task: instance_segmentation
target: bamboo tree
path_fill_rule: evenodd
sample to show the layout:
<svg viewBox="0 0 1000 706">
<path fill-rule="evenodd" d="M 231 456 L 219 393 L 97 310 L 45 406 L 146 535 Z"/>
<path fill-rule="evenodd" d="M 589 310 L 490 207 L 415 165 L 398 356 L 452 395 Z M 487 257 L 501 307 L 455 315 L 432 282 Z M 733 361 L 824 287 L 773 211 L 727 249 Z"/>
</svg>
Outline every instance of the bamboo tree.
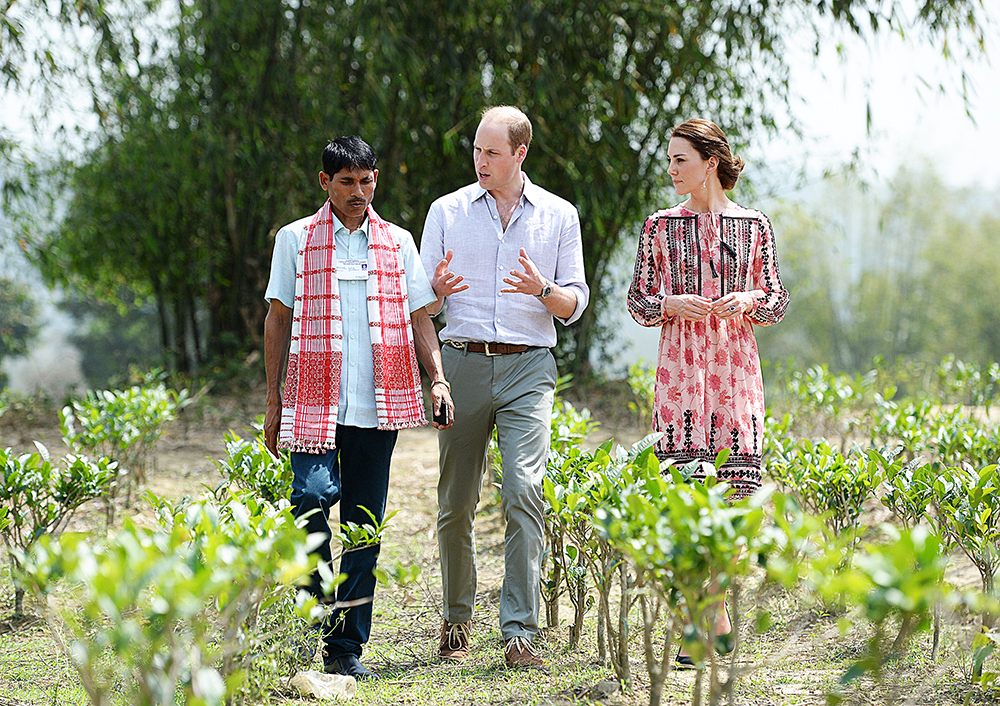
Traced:
<svg viewBox="0 0 1000 706">
<path fill-rule="evenodd" d="M 532 179 L 570 200 L 581 210 L 586 274 L 594 301 L 560 344 L 561 363 L 585 371 L 596 339 L 612 254 L 633 237 L 635 224 L 660 204 L 667 183 L 663 150 L 671 125 L 693 115 L 709 115 L 729 131 L 738 146 L 772 127 L 788 99 L 785 51 L 792 27 L 813 26 L 818 44 L 831 24 L 866 38 L 890 31 L 923 35 L 977 52 L 985 32 L 986 12 L 979 0 L 929 0 L 911 17 L 903 0 L 871 5 L 860 0 L 814 3 L 792 0 L 750 5 L 736 0 L 671 3 L 530 0 L 522 3 L 383 0 L 316 4 L 193 0 L 172 6 L 92 0 L 57 4 L 28 0 L 18 10 L 81 31 L 75 44 L 70 34 L 38 39 L 40 46 L 68 45 L 80 51 L 49 52 L 62 69 L 87 59 L 74 73 L 93 76 L 94 105 L 102 127 L 80 158 L 60 167 L 71 173 L 69 217 L 59 232 L 31 238 L 51 280 L 99 287 L 111 298 L 118 282 L 159 300 L 165 340 L 176 368 L 189 368 L 259 346 L 271 241 L 274 228 L 315 210 L 319 193 L 314 183 L 322 144 L 335 133 L 358 133 L 369 140 L 381 156 L 382 182 L 376 205 L 384 214 L 418 234 L 431 200 L 473 180 L 469 144 L 483 106 L 510 102 L 525 107 L 537 127 L 527 170 Z M 30 60 L 19 26 L 5 18 L 0 31 L 19 40 L 1 45 L 0 63 L 14 67 Z"/>
</svg>

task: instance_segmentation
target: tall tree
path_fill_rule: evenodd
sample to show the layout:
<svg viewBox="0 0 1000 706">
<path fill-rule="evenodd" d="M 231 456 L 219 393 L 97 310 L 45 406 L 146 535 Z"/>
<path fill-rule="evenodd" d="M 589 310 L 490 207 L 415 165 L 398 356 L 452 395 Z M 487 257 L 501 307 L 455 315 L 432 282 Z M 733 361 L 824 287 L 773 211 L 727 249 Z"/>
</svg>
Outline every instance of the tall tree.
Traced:
<svg viewBox="0 0 1000 706">
<path fill-rule="evenodd" d="M 53 279 L 96 288 L 96 294 L 110 299 L 128 288 L 157 302 L 162 339 L 174 368 L 192 370 L 209 359 L 231 356 L 259 338 L 271 234 L 290 196 L 303 192 L 304 174 L 297 168 L 300 133 L 311 121 L 300 114 L 296 73 L 304 71 L 296 59 L 303 42 L 296 41 L 298 13 L 276 2 L 259 5 L 231 1 L 182 3 L 158 46 L 170 49 L 145 61 L 140 47 L 120 69 L 106 72 L 99 96 L 105 132 L 82 164 L 71 172 L 69 188 L 74 197 L 59 233 L 42 241 L 36 251 L 44 269 Z M 149 27 L 136 35 L 153 36 Z"/>
<path fill-rule="evenodd" d="M 863 36 L 918 28 L 927 38 L 973 49 L 981 46 L 986 13 L 980 0 L 924 0 L 909 18 L 904 0 L 778 0 L 748 4 L 735 0 L 703 0 L 683 4 L 592 0 L 478 1 L 340 0 L 318 4 L 292 1 L 187 0 L 155 17 L 163 32 L 147 24 L 105 22 L 97 93 L 106 131 L 81 165 L 73 184 L 74 204 L 58 238 L 37 243 L 56 278 L 64 262 L 80 268 L 80 284 L 135 277 L 159 303 L 165 339 L 177 360 L 230 355 L 259 341 L 271 235 L 277 226 L 316 208 L 318 155 L 325 138 L 344 133 L 363 134 L 382 157 L 377 208 L 418 235 L 431 200 L 472 180 L 470 141 L 483 105 L 512 102 L 523 107 L 536 124 L 536 137 L 527 169 L 534 180 L 574 202 L 581 211 L 587 272 L 594 295 L 592 307 L 573 330 L 562 353 L 563 362 L 577 371 L 586 369 L 611 255 L 648 211 L 656 207 L 666 184 L 663 148 L 671 125 L 695 114 L 711 116 L 740 142 L 770 127 L 788 102 L 784 47 L 794 29 L 814 22 L 816 36 L 831 23 Z M 94 0 L 106 17 L 113 15 L 112 2 Z"/>
<path fill-rule="evenodd" d="M 0 364 L 4 358 L 27 354 L 39 331 L 37 295 L 28 284 L 16 277 L 17 270 L 27 264 L 22 253 L 16 250 L 22 245 L 12 237 L 19 229 L 21 220 L 18 214 L 27 210 L 27 206 L 44 203 L 44 198 L 36 198 L 39 174 L 35 165 L 25 157 L 21 149 L 4 134 L 4 130 L 0 127 Z M 7 384 L 6 376 L 0 370 L 0 389 Z"/>
</svg>

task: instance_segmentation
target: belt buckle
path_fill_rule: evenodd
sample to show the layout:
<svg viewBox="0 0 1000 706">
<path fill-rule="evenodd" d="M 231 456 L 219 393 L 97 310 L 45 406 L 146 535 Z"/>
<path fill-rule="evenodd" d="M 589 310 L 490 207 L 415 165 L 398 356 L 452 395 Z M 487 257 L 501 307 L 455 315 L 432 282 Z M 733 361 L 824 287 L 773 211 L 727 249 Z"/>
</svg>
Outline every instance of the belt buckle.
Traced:
<svg viewBox="0 0 1000 706">
<path fill-rule="evenodd" d="M 483 343 L 484 347 L 484 352 L 487 357 L 494 357 L 502 355 L 501 353 L 497 352 L 491 352 L 489 347 L 490 345 L 489 343 L 484 341 Z"/>
</svg>

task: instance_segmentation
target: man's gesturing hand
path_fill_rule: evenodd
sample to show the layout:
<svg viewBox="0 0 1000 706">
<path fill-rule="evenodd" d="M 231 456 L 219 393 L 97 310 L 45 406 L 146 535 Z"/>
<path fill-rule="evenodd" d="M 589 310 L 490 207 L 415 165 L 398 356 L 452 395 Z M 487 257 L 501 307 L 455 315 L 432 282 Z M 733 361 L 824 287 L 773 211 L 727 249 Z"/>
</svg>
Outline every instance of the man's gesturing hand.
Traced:
<svg viewBox="0 0 1000 706">
<path fill-rule="evenodd" d="M 436 265 L 431 281 L 431 283 L 434 293 L 439 300 L 455 293 L 463 291 L 469 288 L 469 284 L 462 284 L 464 279 L 462 276 L 456 274 L 450 270 L 450 263 L 453 257 L 453 250 L 449 249 L 446 253 L 444 258 Z"/>
<path fill-rule="evenodd" d="M 503 282 L 512 286 L 499 290 L 504 293 L 520 293 L 535 296 L 541 294 L 543 289 L 548 282 L 541 274 L 536 266 L 528 256 L 524 248 L 520 248 L 519 261 L 524 270 L 520 271 L 511 270 L 510 276 L 504 278 Z"/>
</svg>

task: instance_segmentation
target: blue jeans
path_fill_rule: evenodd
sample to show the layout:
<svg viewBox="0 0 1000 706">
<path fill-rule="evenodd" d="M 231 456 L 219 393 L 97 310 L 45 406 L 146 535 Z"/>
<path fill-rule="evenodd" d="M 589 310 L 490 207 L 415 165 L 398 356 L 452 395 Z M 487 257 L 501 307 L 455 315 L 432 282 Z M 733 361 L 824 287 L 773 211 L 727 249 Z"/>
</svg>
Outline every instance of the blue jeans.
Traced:
<svg viewBox="0 0 1000 706">
<path fill-rule="evenodd" d="M 340 500 L 340 523 L 371 524 L 371 519 L 361 508 L 367 508 L 380 524 L 384 518 L 391 457 L 398 432 L 338 425 L 336 433 L 337 448 L 321 454 L 290 453 L 293 479 L 290 501 L 297 516 L 316 509 L 306 520 L 306 532 L 323 534 L 328 538 L 317 550 L 321 561 L 332 563 L 331 541 L 333 536 L 329 522 L 330 508 Z M 372 601 L 361 605 L 332 611 L 323 630 L 326 663 L 346 654 L 361 655 L 362 647 L 369 639 L 372 619 Z M 376 583 L 373 571 L 377 562 L 380 547 L 376 545 L 342 554 L 339 571 L 348 577 L 337 589 L 336 602 L 345 602 L 373 597 Z M 309 588 L 312 594 L 324 601 L 319 574 L 314 572 Z"/>
</svg>

